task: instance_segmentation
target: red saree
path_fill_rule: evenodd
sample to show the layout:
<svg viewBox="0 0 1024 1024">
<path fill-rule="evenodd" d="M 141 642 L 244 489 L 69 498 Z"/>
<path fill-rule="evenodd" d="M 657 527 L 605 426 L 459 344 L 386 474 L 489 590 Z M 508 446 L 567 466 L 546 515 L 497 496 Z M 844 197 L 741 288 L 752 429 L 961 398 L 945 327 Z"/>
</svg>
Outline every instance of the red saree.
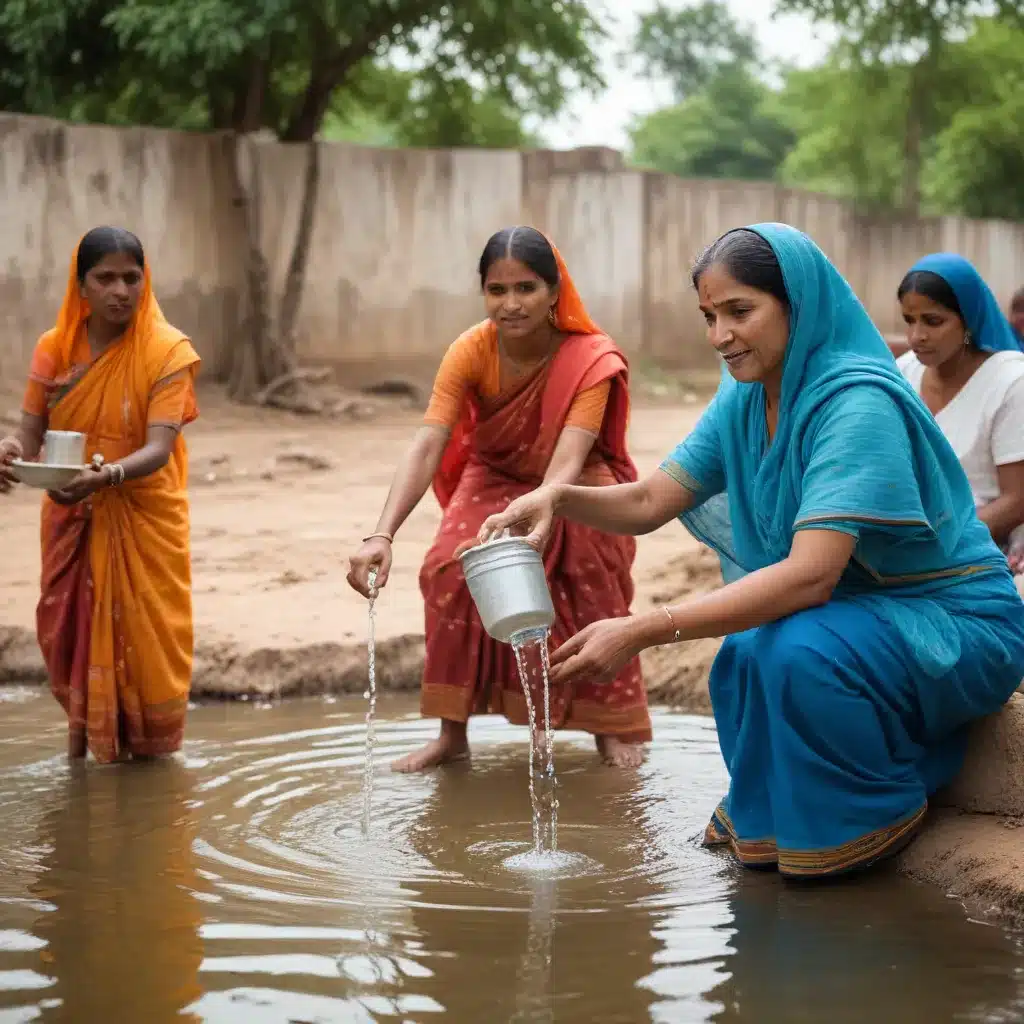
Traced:
<svg viewBox="0 0 1024 1024">
<path fill-rule="evenodd" d="M 451 437 L 433 487 L 445 514 L 420 572 L 420 584 L 425 603 L 426 649 L 421 705 L 423 715 L 464 722 L 474 713 L 503 713 L 513 724 L 530 724 L 511 646 L 492 640 L 484 630 L 453 551 L 465 540 L 476 535 L 484 519 L 542 482 L 575 395 L 610 379 L 611 388 L 601 433 L 590 454 L 579 483 L 597 486 L 633 481 L 638 477 L 627 450 L 628 374 L 626 360 L 610 338 L 598 333 L 571 333 L 548 363 L 492 400 L 473 397 Z M 611 535 L 558 519 L 544 560 L 556 614 L 551 645 L 558 646 L 592 621 L 628 614 L 633 595 L 631 568 L 635 554 L 635 539 Z M 614 736 L 627 743 L 651 740 L 651 726 L 639 660 L 633 660 L 612 684 L 583 684 L 551 690 L 551 716 L 554 727 L 581 730 L 600 736 Z M 476 330 L 496 330 L 488 321 Z"/>
</svg>

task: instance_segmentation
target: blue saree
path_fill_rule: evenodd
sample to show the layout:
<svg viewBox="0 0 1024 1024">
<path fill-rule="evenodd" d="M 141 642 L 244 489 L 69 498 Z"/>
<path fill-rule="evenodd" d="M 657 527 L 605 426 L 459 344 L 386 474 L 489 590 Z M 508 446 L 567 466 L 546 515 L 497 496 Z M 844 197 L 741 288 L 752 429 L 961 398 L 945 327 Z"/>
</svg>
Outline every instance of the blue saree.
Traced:
<svg viewBox="0 0 1024 1024">
<path fill-rule="evenodd" d="M 681 519 L 697 539 L 718 551 L 726 582 L 786 559 L 797 529 L 834 530 L 856 537 L 855 553 L 830 602 L 726 639 L 711 672 L 710 687 L 721 750 L 730 773 L 730 789 L 704 835 L 707 845 L 727 844 L 744 865 L 773 867 L 790 877 L 828 876 L 867 866 L 909 843 L 924 818 L 929 796 L 953 778 L 962 764 L 969 722 L 999 709 L 1024 677 L 1024 606 L 1003 556 L 976 515 L 967 478 L 931 414 L 899 372 L 884 341 L 848 284 L 809 238 L 791 227 L 774 224 L 752 227 L 770 243 L 780 263 L 790 301 L 790 326 L 776 434 L 768 443 L 764 388 L 725 377 L 700 423 L 660 467 L 695 495 L 695 505 Z"/>
</svg>

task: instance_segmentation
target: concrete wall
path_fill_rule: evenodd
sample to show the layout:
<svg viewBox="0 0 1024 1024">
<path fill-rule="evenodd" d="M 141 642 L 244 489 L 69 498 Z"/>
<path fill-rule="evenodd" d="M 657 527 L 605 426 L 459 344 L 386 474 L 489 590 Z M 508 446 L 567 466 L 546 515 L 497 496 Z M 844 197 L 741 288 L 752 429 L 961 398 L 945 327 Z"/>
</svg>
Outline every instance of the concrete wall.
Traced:
<svg viewBox="0 0 1024 1024">
<path fill-rule="evenodd" d="M 901 275 L 921 254 L 943 248 L 959 251 L 974 261 L 1004 303 L 1024 279 L 1024 225 L 953 218 L 908 220 L 864 217 L 845 202 L 765 184 L 686 180 L 628 169 L 612 151 L 532 152 L 381 150 L 330 143 L 322 149 L 322 176 L 307 283 L 300 313 L 299 342 L 303 359 L 339 365 L 354 383 L 403 372 L 428 377 L 447 344 L 482 315 L 475 263 L 491 232 L 512 223 L 529 222 L 550 233 L 560 248 L 593 315 L 630 353 L 672 367 L 713 368 L 689 281 L 689 267 L 702 247 L 731 227 L 763 220 L 785 220 L 809 232 L 848 277 L 883 332 L 900 330 L 894 294 Z M 20 379 L 36 335 L 52 323 L 66 283 L 68 258 L 79 235 L 97 223 L 117 223 L 137 230 L 149 250 L 161 302 L 172 320 L 192 334 L 210 369 L 216 370 L 241 323 L 244 288 L 242 231 L 223 140 L 213 136 L 64 124 L 13 115 L 0 115 L 0 323 L 0 381 Z M 305 162 L 302 148 L 261 141 L 255 150 L 263 192 L 262 239 L 277 286 L 284 277 L 296 228 Z"/>
</svg>

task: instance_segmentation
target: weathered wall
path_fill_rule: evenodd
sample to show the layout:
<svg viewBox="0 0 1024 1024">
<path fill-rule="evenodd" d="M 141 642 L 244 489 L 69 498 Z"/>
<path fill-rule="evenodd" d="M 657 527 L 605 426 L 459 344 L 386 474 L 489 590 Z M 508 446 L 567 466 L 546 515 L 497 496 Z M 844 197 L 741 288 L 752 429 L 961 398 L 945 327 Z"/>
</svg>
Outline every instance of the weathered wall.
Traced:
<svg viewBox="0 0 1024 1024">
<path fill-rule="evenodd" d="M 322 179 L 298 332 L 303 359 L 340 365 L 354 381 L 401 372 L 427 376 L 448 343 L 482 314 L 475 265 L 488 234 L 511 223 L 530 222 L 550 233 L 558 244 L 594 317 L 632 353 L 647 361 L 678 367 L 713 368 L 687 276 L 700 248 L 731 227 L 763 220 L 785 220 L 807 230 L 845 273 L 884 333 L 900 331 L 894 293 L 900 277 L 918 256 L 937 249 L 954 249 L 973 259 L 1003 302 L 1024 280 L 1024 225 L 953 218 L 908 220 L 863 217 L 843 201 L 764 184 L 685 180 L 625 168 L 619 155 L 600 148 L 566 153 L 408 150 L 380 150 L 339 144 L 322 147 Z M 240 327 L 244 285 L 242 232 L 222 138 L 148 130 L 80 126 L 0 114 L 0 195 L 4 229 L 0 235 L 0 381 L 20 378 L 34 339 L 52 321 L 66 282 L 67 260 L 78 235 L 97 223 L 118 223 L 138 231 L 152 256 L 159 296 L 169 316 L 192 335 L 213 370 Z M 282 285 L 296 229 L 304 170 L 304 150 L 265 141 L 256 145 L 262 190 L 262 237 L 276 285 Z"/>
<path fill-rule="evenodd" d="M 142 239 L 151 257 L 157 293 L 168 318 L 193 336 L 202 357 L 216 366 L 219 348 L 236 328 L 243 281 L 237 219 L 227 174 L 222 139 L 152 130 L 63 125 L 57 122 L 0 114 L 0 378 L 8 381 L 21 378 L 38 334 L 52 325 L 67 285 L 70 257 L 80 236 L 93 225 L 111 223 L 134 230 Z"/>
</svg>

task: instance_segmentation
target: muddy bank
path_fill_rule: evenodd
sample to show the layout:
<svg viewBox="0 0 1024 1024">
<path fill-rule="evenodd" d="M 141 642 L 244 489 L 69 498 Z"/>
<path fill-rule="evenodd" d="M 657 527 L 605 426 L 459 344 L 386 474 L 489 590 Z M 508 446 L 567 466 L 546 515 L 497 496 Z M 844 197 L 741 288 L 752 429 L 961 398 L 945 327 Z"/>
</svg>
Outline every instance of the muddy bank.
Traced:
<svg viewBox="0 0 1024 1024">
<path fill-rule="evenodd" d="M 366 649 L 364 639 L 345 643 L 316 643 L 308 645 L 246 649 L 232 642 L 199 642 L 196 652 L 192 688 L 193 699 L 237 699 L 361 693 L 366 687 Z M 651 701 L 696 713 L 710 712 L 706 677 L 721 641 L 707 639 L 680 647 L 645 651 L 644 665 Z M 708 551 L 692 551 L 676 558 L 649 575 L 643 604 L 661 605 L 712 589 L 720 583 L 717 561 Z M 418 689 L 424 655 L 424 640 L 419 632 L 381 639 L 377 645 L 377 678 L 381 692 L 402 692 Z M 45 669 L 33 633 L 23 627 L 0 627 L 0 682 L 46 682 Z"/>
<path fill-rule="evenodd" d="M 963 771 L 950 789 L 937 795 L 928 826 L 901 858 L 900 869 L 910 876 L 942 887 L 946 892 L 990 916 L 1017 927 L 1024 927 L 1024 697 L 1017 693 L 1000 712 L 974 725 Z"/>
</svg>

